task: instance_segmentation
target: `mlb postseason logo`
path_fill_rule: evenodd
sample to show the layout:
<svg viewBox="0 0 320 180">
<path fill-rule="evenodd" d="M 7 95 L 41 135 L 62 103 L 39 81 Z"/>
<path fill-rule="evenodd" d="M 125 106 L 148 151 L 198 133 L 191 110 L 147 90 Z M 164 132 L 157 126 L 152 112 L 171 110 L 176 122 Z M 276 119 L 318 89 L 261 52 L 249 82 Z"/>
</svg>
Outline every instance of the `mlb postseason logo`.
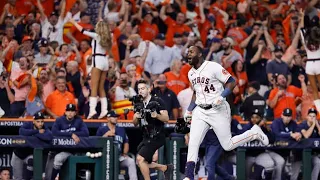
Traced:
<svg viewBox="0 0 320 180">
<path fill-rule="evenodd" d="M 15 127 L 19 127 L 23 125 L 23 122 L 19 121 L 1 121 L 0 124 L 0 126 L 6 126 Z"/>
</svg>

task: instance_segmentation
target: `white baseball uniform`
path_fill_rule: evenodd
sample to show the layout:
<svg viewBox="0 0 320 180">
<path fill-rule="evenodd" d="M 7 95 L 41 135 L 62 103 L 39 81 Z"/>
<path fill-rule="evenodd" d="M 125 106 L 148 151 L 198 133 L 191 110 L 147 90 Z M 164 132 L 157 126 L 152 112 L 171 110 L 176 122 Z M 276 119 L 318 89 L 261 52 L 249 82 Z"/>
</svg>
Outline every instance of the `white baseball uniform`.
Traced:
<svg viewBox="0 0 320 180">
<path fill-rule="evenodd" d="M 238 136 L 231 137 L 231 116 L 230 107 L 228 103 L 224 98 L 223 102 L 219 105 L 214 105 L 215 100 L 220 97 L 224 89 L 224 85 L 231 75 L 219 64 L 214 62 L 206 61 L 197 69 L 193 68 L 189 71 L 188 76 L 190 82 L 191 82 L 196 93 L 196 101 L 197 107 L 193 110 L 192 115 L 192 119 L 190 131 L 190 136 L 188 148 L 188 152 L 187 161 L 191 161 L 196 162 L 198 155 L 199 147 L 205 136 L 208 130 L 211 126 L 217 136 L 220 143 L 224 150 L 229 151 L 249 141 L 254 140 L 257 133 L 252 130 L 249 130 Z M 213 105 L 213 107 L 206 110 L 200 107 L 207 105 Z"/>
</svg>

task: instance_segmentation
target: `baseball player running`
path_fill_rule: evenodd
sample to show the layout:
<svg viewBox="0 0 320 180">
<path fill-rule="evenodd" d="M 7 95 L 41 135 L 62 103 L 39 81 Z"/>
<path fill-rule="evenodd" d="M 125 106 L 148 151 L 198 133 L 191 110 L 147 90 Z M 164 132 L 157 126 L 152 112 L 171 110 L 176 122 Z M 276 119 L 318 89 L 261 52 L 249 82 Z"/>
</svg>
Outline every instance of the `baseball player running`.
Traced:
<svg viewBox="0 0 320 180">
<path fill-rule="evenodd" d="M 232 91 L 235 86 L 235 81 L 227 71 L 222 66 L 215 62 L 205 61 L 202 55 L 202 48 L 195 46 L 191 46 L 188 50 L 187 59 L 188 57 L 188 62 L 192 67 L 188 74 L 189 81 L 191 82 L 194 89 L 192 100 L 184 116 L 185 121 L 190 121 L 192 116 L 192 121 L 191 125 L 186 168 L 186 177 L 184 180 L 194 180 L 194 173 L 195 163 L 197 159 L 200 144 L 203 140 L 208 130 L 211 126 L 217 136 L 220 143 L 224 150 L 229 151 L 247 142 L 254 140 L 259 140 L 265 145 L 269 144 L 268 137 L 263 132 L 259 126 L 255 125 L 249 130 L 237 136 L 231 137 L 230 123 L 231 119 L 230 109 L 229 105 L 225 99 Z"/>
</svg>

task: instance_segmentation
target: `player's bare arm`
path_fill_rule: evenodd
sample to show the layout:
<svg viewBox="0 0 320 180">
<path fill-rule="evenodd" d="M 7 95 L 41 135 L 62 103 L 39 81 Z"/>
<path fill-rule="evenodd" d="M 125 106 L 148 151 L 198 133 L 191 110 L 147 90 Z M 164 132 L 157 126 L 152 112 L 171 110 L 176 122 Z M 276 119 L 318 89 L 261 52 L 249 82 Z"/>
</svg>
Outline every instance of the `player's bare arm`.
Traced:
<svg viewBox="0 0 320 180">
<path fill-rule="evenodd" d="M 166 110 L 162 110 L 159 112 L 161 113 L 156 115 L 156 119 L 157 119 L 163 122 L 168 122 L 169 120 L 168 111 Z"/>
</svg>

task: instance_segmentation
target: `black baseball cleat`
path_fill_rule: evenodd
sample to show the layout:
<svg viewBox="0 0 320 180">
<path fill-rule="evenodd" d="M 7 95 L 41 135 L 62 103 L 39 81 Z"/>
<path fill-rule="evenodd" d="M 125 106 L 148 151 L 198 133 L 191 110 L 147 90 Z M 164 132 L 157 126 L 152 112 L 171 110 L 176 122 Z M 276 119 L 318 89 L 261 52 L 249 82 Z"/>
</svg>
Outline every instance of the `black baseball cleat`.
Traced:
<svg viewBox="0 0 320 180">
<path fill-rule="evenodd" d="M 165 180 L 172 180 L 173 178 L 173 168 L 174 170 L 173 164 L 167 164 L 166 167 L 167 165 L 167 169 L 168 170 L 164 171 L 164 176 Z"/>
</svg>

